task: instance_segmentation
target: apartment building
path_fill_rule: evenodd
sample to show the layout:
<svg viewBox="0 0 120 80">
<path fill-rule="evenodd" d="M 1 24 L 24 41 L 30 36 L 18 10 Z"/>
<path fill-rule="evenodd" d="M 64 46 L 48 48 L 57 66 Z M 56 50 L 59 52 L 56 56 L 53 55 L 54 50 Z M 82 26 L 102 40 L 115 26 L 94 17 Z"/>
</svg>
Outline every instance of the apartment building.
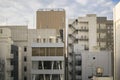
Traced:
<svg viewBox="0 0 120 80">
<path fill-rule="evenodd" d="M 120 54 L 119 56 L 120 52 L 120 48 L 119 50 L 120 44 L 120 36 L 119 38 L 120 34 L 120 13 L 119 15 L 120 11 L 120 2 L 114 7 L 113 11 L 114 15 L 113 14 L 114 18 L 114 80 L 119 80 L 120 78 L 120 71 L 119 73 L 120 69 L 119 66 L 120 68 L 120 62 L 119 64 L 120 58 Z"/>
<path fill-rule="evenodd" d="M 20 52 L 19 56 L 20 56 L 18 61 L 20 62 L 17 64 L 22 65 L 18 67 L 20 67 L 19 70 L 20 68 L 19 72 L 20 74 L 19 73 L 19 77 L 20 75 L 19 80 L 25 80 L 29 79 L 30 80 L 31 72 L 30 74 L 31 69 L 30 71 L 31 67 L 31 61 L 30 63 L 31 59 L 29 55 L 31 54 L 27 52 L 28 38 L 28 30 L 27 26 L 19 25 L 20 26 L 16 25 L 9 25 L 7 26 L 0 26 L 0 28 L 6 28 L 10 29 L 11 33 L 11 40 L 13 41 L 13 45 L 15 45 L 19 47 L 20 48 Z M 24 59 L 27 58 L 27 60 Z"/>
<path fill-rule="evenodd" d="M 71 63 L 76 63 L 77 59 L 76 57 L 75 59 L 76 54 L 75 52 L 76 50 L 74 49 L 78 49 L 83 51 L 84 50 L 89 52 L 87 53 L 101 53 L 101 56 L 103 56 L 102 53 L 105 53 L 101 51 L 106 51 L 106 53 L 110 53 L 111 55 L 111 53 L 113 49 L 113 25 L 112 20 L 107 20 L 107 18 L 105 17 L 98 17 L 94 14 L 88 14 L 84 17 L 78 17 L 78 19 L 70 19 L 68 22 L 68 72 L 69 70 L 68 75 L 69 79 L 71 75 L 72 77 L 71 79 L 72 80 L 76 79 L 77 80 L 77 78 L 75 76 L 77 75 L 74 70 L 72 73 L 75 75 L 72 76 L 71 71 L 70 72 L 71 68 L 75 68 L 76 66 L 75 64 L 73 65 L 69 64 Z M 83 53 L 80 51 L 77 53 L 82 53 L 80 54 L 79 55 L 79 56 Z M 111 52 L 107 52 L 109 49 Z M 74 46 L 79 45 L 76 47 Z M 78 78 L 81 79 L 83 78 Z M 105 66 L 104 64 L 103 66 Z M 92 57 L 92 54 L 91 55 Z M 107 65 L 107 62 L 106 63 Z"/>
<path fill-rule="evenodd" d="M 94 14 L 90 14 L 86 15 L 86 17 L 78 17 L 78 19 L 70 19 L 68 25 L 69 23 L 68 30 L 68 44 L 69 42 L 69 38 L 73 38 L 73 39 L 75 38 L 77 43 L 78 43 L 84 46 L 85 48 L 85 50 L 89 50 L 89 51 L 93 49 L 94 46 L 95 48 L 95 46 L 100 48 L 100 50 L 110 50 L 112 49 L 113 51 L 113 24 L 112 20 L 107 20 L 107 18 L 105 17 L 98 17 Z"/>
<path fill-rule="evenodd" d="M 13 45 L 13 42 L 11 38 L 11 30 L 7 28 L 0 28 L 0 58 L 1 62 L 0 63 L 1 63 L 0 67 L 1 65 L 0 72 L 1 70 L 0 76 L 0 80 L 21 80 L 19 79 L 20 71 L 18 75 L 19 68 L 20 67 L 18 67 L 20 62 L 19 61 L 19 48 L 17 46 Z"/>
</svg>

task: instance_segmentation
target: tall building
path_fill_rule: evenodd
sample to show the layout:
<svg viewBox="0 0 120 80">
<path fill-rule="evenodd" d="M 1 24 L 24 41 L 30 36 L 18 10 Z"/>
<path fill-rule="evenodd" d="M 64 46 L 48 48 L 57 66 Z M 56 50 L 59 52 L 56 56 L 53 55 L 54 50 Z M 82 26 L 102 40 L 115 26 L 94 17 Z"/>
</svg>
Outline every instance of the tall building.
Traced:
<svg viewBox="0 0 120 80">
<path fill-rule="evenodd" d="M 94 14 L 88 14 L 84 17 L 79 17 L 76 19 L 70 19 L 68 22 L 68 71 L 70 71 L 68 74 L 69 79 L 71 75 L 72 78 L 70 79 L 72 80 L 76 79 L 77 80 L 75 76 L 77 75 L 74 70 L 72 73 L 75 75 L 73 77 L 71 73 L 71 69 L 71 68 L 75 68 L 76 66 L 75 64 L 73 65 L 69 64 L 71 63 L 75 63 L 76 61 L 78 59 L 74 57 L 77 55 L 75 51 L 77 50 L 75 49 L 78 49 L 88 51 L 88 53 L 95 53 L 96 52 L 101 53 L 101 57 L 104 50 L 105 52 L 106 50 L 106 53 L 110 53 L 110 55 L 112 51 L 112 56 L 113 54 L 113 24 L 112 20 L 107 20 L 107 18 L 105 17 L 98 17 Z M 76 52 L 80 54 L 79 56 L 81 57 L 83 56 L 80 56 L 81 51 Z M 111 52 L 107 52 L 109 49 Z M 90 55 L 93 56 L 92 54 Z M 107 62 L 106 63 L 107 65 Z"/>
<path fill-rule="evenodd" d="M 90 51 L 95 49 L 93 48 L 99 48 L 101 50 L 110 50 L 112 49 L 113 51 L 113 24 L 112 20 L 107 20 L 107 18 L 105 17 L 98 17 L 94 14 L 90 14 L 86 15 L 86 17 L 78 17 L 78 19 L 70 19 L 68 25 L 69 23 L 68 30 L 68 43 L 71 43 L 71 39 L 75 41 L 72 43 L 78 43 L 83 46 L 84 46 L 85 50 L 89 50 Z"/>
<path fill-rule="evenodd" d="M 65 31 L 66 27 L 65 29 L 66 23 L 64 22 L 66 22 L 65 18 L 66 20 L 65 16 L 66 18 L 65 14 L 65 10 L 60 8 L 57 9 L 57 8 L 54 9 L 38 9 L 38 10 L 36 14 L 36 28 L 39 29 L 47 29 L 45 28 L 50 29 L 56 29 L 57 33 L 56 35 L 60 35 L 60 31 L 62 34 L 64 32 L 65 34 Z M 61 38 L 63 36 L 64 37 L 66 36 L 61 35 Z"/>
<path fill-rule="evenodd" d="M 6 28 L 0 28 L 0 58 L 1 62 L 0 63 L 1 63 L 0 67 L 1 65 L 0 72 L 1 70 L 0 76 L 0 80 L 21 80 L 19 79 L 21 72 L 20 74 L 19 65 L 19 48 L 17 46 L 13 45 L 13 43 L 11 37 L 11 33 L 10 29 Z M 5 72 L 2 72 L 3 71 Z"/>
<path fill-rule="evenodd" d="M 28 80 L 29 79 L 30 80 L 31 78 L 30 79 L 31 73 L 30 74 L 31 68 L 31 61 L 30 63 L 31 60 L 30 55 L 32 54 L 28 53 L 27 49 L 28 41 L 28 30 L 27 26 L 19 25 L 20 26 L 16 25 L 9 25 L 7 26 L 0 26 L 0 28 L 6 28 L 10 29 L 11 33 L 11 40 L 13 41 L 13 45 L 15 45 L 19 47 L 20 48 L 19 61 L 18 59 L 19 63 L 18 62 L 19 66 L 19 74 L 20 72 L 19 76 L 19 80 Z M 24 62 L 24 58 L 27 58 L 26 62 L 25 60 Z M 16 61 L 15 58 L 14 60 Z M 15 64 L 17 63 L 12 63 Z"/>
<path fill-rule="evenodd" d="M 114 18 L 114 80 L 119 80 L 120 78 L 120 71 L 119 73 L 120 69 L 120 48 L 119 50 L 120 44 L 120 36 L 119 38 L 120 34 L 120 13 L 119 15 L 120 11 L 120 2 L 114 7 L 113 11 L 114 15 L 113 14 Z"/>
</svg>

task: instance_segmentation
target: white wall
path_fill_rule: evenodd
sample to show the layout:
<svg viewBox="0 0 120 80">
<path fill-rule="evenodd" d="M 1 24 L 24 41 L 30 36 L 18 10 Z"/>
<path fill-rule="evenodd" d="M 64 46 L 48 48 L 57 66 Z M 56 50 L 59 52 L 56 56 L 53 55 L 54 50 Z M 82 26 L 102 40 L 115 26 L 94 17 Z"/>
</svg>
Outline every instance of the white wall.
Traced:
<svg viewBox="0 0 120 80">
<path fill-rule="evenodd" d="M 115 7 L 113 11 L 114 13 L 114 80 L 119 80 L 120 78 L 120 1 Z"/>
</svg>

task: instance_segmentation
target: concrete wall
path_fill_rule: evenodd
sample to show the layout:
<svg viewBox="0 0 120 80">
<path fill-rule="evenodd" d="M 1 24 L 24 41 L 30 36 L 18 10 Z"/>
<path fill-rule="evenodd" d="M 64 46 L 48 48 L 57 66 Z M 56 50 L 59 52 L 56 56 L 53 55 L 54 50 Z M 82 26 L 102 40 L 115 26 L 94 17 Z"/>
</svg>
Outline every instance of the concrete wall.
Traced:
<svg viewBox="0 0 120 80">
<path fill-rule="evenodd" d="M 119 15 L 120 11 L 120 1 L 114 8 L 113 13 L 114 13 L 113 17 L 114 15 L 114 80 L 119 80 L 120 78 L 120 71 L 119 73 L 120 69 L 120 54 L 119 56 L 120 52 L 120 48 L 119 50 L 120 44 L 120 36 L 119 38 L 120 34 L 120 13 Z"/>
</svg>

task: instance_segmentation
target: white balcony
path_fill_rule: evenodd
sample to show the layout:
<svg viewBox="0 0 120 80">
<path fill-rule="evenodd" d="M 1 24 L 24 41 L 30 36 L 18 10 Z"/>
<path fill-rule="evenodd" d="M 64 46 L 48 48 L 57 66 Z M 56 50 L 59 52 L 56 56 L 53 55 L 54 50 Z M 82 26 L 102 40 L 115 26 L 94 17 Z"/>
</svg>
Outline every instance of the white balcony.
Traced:
<svg viewBox="0 0 120 80">
<path fill-rule="evenodd" d="M 64 56 L 43 56 L 45 57 L 37 56 L 32 56 L 31 60 L 34 61 L 64 61 Z"/>
<path fill-rule="evenodd" d="M 31 47 L 64 47 L 64 43 L 32 43 Z"/>
<path fill-rule="evenodd" d="M 32 68 L 32 74 L 64 74 L 64 69 L 62 70 L 33 70 Z"/>
<path fill-rule="evenodd" d="M 83 58 L 80 56 L 76 56 L 76 60 L 81 60 Z"/>
<path fill-rule="evenodd" d="M 81 66 L 76 66 L 76 68 L 75 66 L 76 70 L 82 70 Z"/>
<path fill-rule="evenodd" d="M 82 77 L 77 75 L 76 74 L 76 79 L 79 80 L 77 79 L 82 79 Z"/>
</svg>

